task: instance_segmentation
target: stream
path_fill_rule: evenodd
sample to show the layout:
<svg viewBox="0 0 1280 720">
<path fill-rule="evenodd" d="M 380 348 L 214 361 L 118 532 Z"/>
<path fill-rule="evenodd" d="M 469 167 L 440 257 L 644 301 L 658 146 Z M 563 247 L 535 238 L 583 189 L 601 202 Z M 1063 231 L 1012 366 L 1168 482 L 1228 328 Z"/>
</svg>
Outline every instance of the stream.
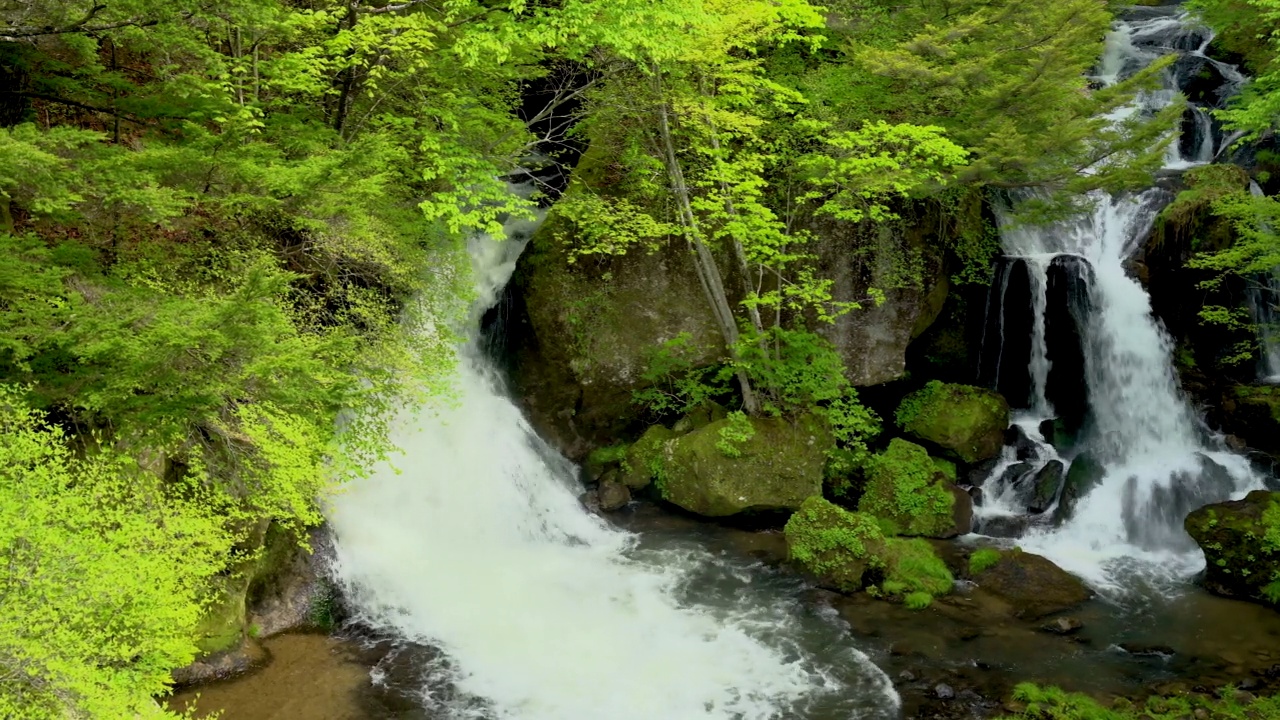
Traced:
<svg viewBox="0 0 1280 720">
<path fill-rule="evenodd" d="M 1003 257 L 989 306 L 983 373 L 1015 406 L 1020 438 L 984 478 L 977 533 L 953 542 L 1015 545 L 1048 557 L 1088 582 L 1100 594 L 1072 614 L 1084 628 L 1066 637 L 1000 614 L 982 588 L 965 585 L 920 613 L 880 601 L 819 591 L 784 567 L 782 535 L 702 523 L 640 502 L 606 520 L 583 509 L 577 469 L 537 436 L 512 401 L 496 364 L 483 350 L 479 318 L 498 298 L 537 222 L 511 222 L 504 243 L 478 236 L 470 246 L 477 296 L 466 343 L 458 349 L 457 399 L 440 408 L 404 408 L 395 426 L 401 457 L 335 498 L 328 520 L 335 539 L 334 573 L 355 613 L 337 640 L 275 638 L 265 643 L 274 660 L 255 676 L 202 688 L 202 708 L 226 707 L 228 720 L 391 718 L 446 720 L 844 720 L 914 716 L 942 701 L 956 703 L 955 717 L 998 710 L 997 702 L 1013 683 L 1032 679 L 1100 693 L 1131 694 L 1160 683 L 1222 683 L 1280 668 L 1280 613 L 1211 596 L 1192 584 L 1204 558 L 1180 527 L 1188 510 L 1263 486 L 1265 480 L 1203 427 L 1180 392 L 1171 361 L 1171 344 L 1126 265 L 1171 194 L 1154 187 L 1138 194 L 1090 197 L 1091 209 L 1058 226 L 1021 227 L 1005 218 Z M 1210 37 L 1173 7 L 1141 9 L 1115 26 L 1095 80 L 1113 84 L 1170 51 L 1215 68 L 1238 87 L 1240 73 L 1203 56 Z M 1025 480 L 1054 462 L 1064 469 L 1086 454 L 1105 471 L 1069 512 L 1058 512 L 1062 500 L 1029 517 L 1022 494 Z M 1194 106 L 1185 127 L 1195 131 L 1172 147 L 1165 166 L 1171 172 L 1212 161 L 1230 144 L 1211 123 L 1205 106 Z M 1177 64 L 1167 72 L 1163 89 L 1145 94 L 1125 112 L 1151 113 L 1173 101 L 1179 80 Z M 1071 441 L 1056 442 L 1045 431 L 1057 421 Z"/>
</svg>

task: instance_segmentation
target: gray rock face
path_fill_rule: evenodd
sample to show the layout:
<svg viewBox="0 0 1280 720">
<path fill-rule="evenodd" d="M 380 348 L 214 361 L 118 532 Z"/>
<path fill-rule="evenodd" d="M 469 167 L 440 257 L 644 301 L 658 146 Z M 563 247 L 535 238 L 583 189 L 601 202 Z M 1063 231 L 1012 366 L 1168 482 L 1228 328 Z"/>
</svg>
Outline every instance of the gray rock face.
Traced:
<svg viewBox="0 0 1280 720">
<path fill-rule="evenodd" d="M 950 288 L 940 244 L 928 236 L 933 226 L 923 221 L 916 227 L 896 228 L 884 224 L 869 238 L 859 226 L 823 220 L 815 223 L 813 229 L 819 240 L 815 247 L 822 276 L 834 278 L 833 294 L 838 300 L 865 298 L 868 287 L 887 288 L 884 303 L 877 307 L 867 303 L 863 308 L 840 317 L 825 333 L 841 354 L 855 386 L 876 385 L 900 378 L 905 372 L 907 346 L 933 323 L 941 312 Z M 903 253 L 919 256 L 922 273 L 918 283 L 901 284 L 895 281 L 901 273 Z M 858 251 L 871 248 L 877 249 L 870 253 Z"/>
</svg>

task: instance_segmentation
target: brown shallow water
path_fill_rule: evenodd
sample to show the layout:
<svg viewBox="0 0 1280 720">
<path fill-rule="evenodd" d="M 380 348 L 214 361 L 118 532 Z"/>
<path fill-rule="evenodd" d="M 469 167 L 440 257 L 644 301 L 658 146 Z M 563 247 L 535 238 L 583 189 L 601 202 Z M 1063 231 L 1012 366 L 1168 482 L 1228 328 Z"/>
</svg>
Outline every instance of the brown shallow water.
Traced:
<svg viewBox="0 0 1280 720">
<path fill-rule="evenodd" d="M 1222 599 L 1189 585 L 1172 598 L 1158 593 L 1119 599 L 1094 599 L 1068 613 L 1085 627 L 1068 638 L 1041 631 L 1042 621 L 1029 622 L 1011 617 L 996 599 L 969 585 L 920 613 L 864 596 L 847 597 L 807 587 L 789 572 L 776 569 L 786 549 L 780 533 L 744 531 L 700 522 L 644 505 L 633 505 L 630 511 L 610 517 L 619 525 L 642 536 L 641 545 L 693 541 L 714 555 L 761 563 L 756 582 L 784 585 L 809 611 L 837 615 L 844 625 L 831 625 L 831 632 L 844 632 L 892 678 L 903 700 L 904 717 L 958 718 L 997 714 L 1014 683 L 1031 680 L 1104 696 L 1133 695 L 1258 682 L 1259 690 L 1280 680 L 1280 613 L 1256 605 Z M 434 720 L 419 702 L 425 667 L 440 657 L 432 649 L 371 640 L 357 629 L 352 641 L 309 635 L 288 635 L 265 641 L 269 664 L 249 676 L 178 693 L 170 705 L 179 710 L 199 692 L 201 711 L 221 709 L 224 720 Z M 936 696 L 940 683 L 957 694 L 944 702 Z"/>
<path fill-rule="evenodd" d="M 370 716 L 361 706 L 361 694 L 370 684 L 369 668 L 358 647 L 334 638 L 310 634 L 292 634 L 268 639 L 263 644 L 269 656 L 267 664 L 249 675 L 178 692 L 168 701 L 171 708 L 180 712 L 195 702 L 197 719 L 207 717 L 214 711 L 221 711 L 221 720 L 363 720 Z"/>
</svg>

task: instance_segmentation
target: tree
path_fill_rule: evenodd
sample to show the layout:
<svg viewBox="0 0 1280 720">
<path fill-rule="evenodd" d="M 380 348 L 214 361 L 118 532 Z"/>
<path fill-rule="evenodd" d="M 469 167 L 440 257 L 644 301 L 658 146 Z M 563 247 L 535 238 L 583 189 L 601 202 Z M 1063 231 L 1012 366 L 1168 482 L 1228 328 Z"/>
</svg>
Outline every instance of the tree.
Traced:
<svg viewBox="0 0 1280 720">
<path fill-rule="evenodd" d="M 197 653 L 192 635 L 205 601 L 208 578 L 221 568 L 231 540 L 209 508 L 201 506 L 198 487 L 170 487 L 112 448 L 89 451 L 79 458 L 63 432 L 24 405 L 21 389 L 6 385 L 0 389 L 0 578 L 0 716 L 30 719 L 166 717 L 153 698 L 167 692 L 171 668 L 189 663 Z"/>
</svg>

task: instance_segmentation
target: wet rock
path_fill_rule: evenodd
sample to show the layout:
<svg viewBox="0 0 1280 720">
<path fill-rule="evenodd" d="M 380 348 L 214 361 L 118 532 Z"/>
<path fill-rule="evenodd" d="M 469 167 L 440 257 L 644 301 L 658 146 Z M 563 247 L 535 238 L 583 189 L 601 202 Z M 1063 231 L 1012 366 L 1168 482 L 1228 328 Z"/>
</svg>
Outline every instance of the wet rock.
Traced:
<svg viewBox="0 0 1280 720">
<path fill-rule="evenodd" d="M 824 423 L 816 417 L 806 416 L 793 422 L 780 418 L 750 418 L 750 438 L 732 442 L 733 453 L 726 452 L 721 432 L 732 421 L 720 420 L 664 444 L 664 452 L 654 474 L 659 491 L 664 500 L 693 513 L 709 517 L 724 517 L 746 512 L 761 512 L 798 509 L 807 498 L 821 494 L 826 452 L 834 443 Z"/>
<path fill-rule="evenodd" d="M 976 531 L 984 535 L 997 538 L 1017 538 L 1023 536 L 1030 526 L 1030 518 L 1019 515 L 1015 516 L 999 515 L 980 518 L 977 524 Z"/>
<path fill-rule="evenodd" d="M 1065 421 L 1059 418 L 1051 418 L 1041 422 L 1038 429 L 1045 442 L 1051 445 L 1061 453 L 1065 452 L 1075 444 L 1075 433 L 1067 429 Z"/>
<path fill-rule="evenodd" d="M 1072 517 L 1079 501 L 1100 483 L 1106 472 L 1104 467 L 1090 453 L 1084 453 L 1073 459 L 1067 472 L 1058 506 L 1053 517 L 1054 525 L 1060 525 Z"/>
<path fill-rule="evenodd" d="M 1092 311 L 1091 289 L 1094 275 L 1092 265 L 1083 258 L 1071 255 L 1061 255 L 1054 258 L 1047 269 L 1045 325 L 1046 356 L 1050 364 L 1045 392 L 1047 398 L 1059 414 L 1058 423 L 1067 432 L 1075 434 L 1084 425 L 1088 410 L 1087 394 L 1080 390 L 1088 385 L 1085 373 L 1085 334 Z M 1043 434 L 1046 439 L 1054 438 L 1052 434 Z"/>
<path fill-rule="evenodd" d="M 1165 645 L 1133 643 L 1122 643 L 1117 646 L 1125 652 L 1135 656 L 1168 658 L 1174 656 L 1175 652 L 1173 648 Z"/>
<path fill-rule="evenodd" d="M 1002 256 L 997 258 L 995 276 L 989 291 L 986 313 L 987 322 L 984 330 L 978 377 L 979 384 L 997 389 L 1015 407 L 1029 407 L 1031 403 L 1031 378 L 1029 369 L 1032 352 L 1033 325 L 1035 320 L 1031 272 L 1025 259 Z"/>
<path fill-rule="evenodd" d="M 1031 497 L 1027 507 L 1031 512 L 1040 513 L 1044 512 L 1050 508 L 1057 496 L 1065 480 L 1065 466 L 1061 461 L 1052 460 L 1036 473 L 1031 482 Z"/>
<path fill-rule="evenodd" d="M 1016 485 L 1021 479 L 1029 475 L 1035 471 L 1035 465 L 1029 462 L 1020 462 L 1012 465 L 1005 469 L 1000 477 L 1000 484 L 1004 486 Z"/>
<path fill-rule="evenodd" d="M 984 502 L 984 497 L 985 497 L 983 488 L 979 487 L 970 487 L 968 491 L 973 507 L 982 507 Z"/>
<path fill-rule="evenodd" d="M 970 494 L 953 484 L 947 482 L 947 488 L 952 494 L 954 498 L 952 510 L 953 531 L 955 535 L 965 535 L 973 531 L 974 523 L 974 503 Z"/>
<path fill-rule="evenodd" d="M 1223 92 L 1232 85 L 1217 63 L 1200 55 L 1185 54 L 1179 57 L 1174 65 L 1173 70 L 1178 86 L 1188 100 L 1194 103 L 1210 106 L 1219 106 L 1223 98 Z"/>
<path fill-rule="evenodd" d="M 943 700 L 950 700 L 956 698 L 956 692 L 951 686 L 944 683 L 940 683 L 934 687 L 935 696 Z"/>
<path fill-rule="evenodd" d="M 209 683 L 245 674 L 269 661 L 269 656 L 255 640 L 249 639 L 233 649 L 206 656 L 185 667 L 176 669 L 171 673 L 175 686 L 180 687 Z"/>
<path fill-rule="evenodd" d="M 916 675 L 909 670 L 905 670 L 898 674 L 898 679 L 902 682 L 907 683 L 916 681 Z"/>
<path fill-rule="evenodd" d="M 1093 594 L 1082 582 L 1042 556 L 1017 550 L 1001 553 L 1000 561 L 973 576 L 973 580 L 983 589 L 1003 599 L 1012 606 L 1015 616 L 1033 620 L 1073 608 L 1091 598 Z"/>
<path fill-rule="evenodd" d="M 999 463 L 999 458 L 992 458 L 971 466 L 965 474 L 965 480 L 968 485 L 977 488 L 983 487 L 992 474 Z"/>
<path fill-rule="evenodd" d="M 1077 618 L 1071 617 L 1060 617 L 1040 626 L 1040 630 L 1050 633 L 1060 635 L 1070 635 L 1076 633 L 1084 627 L 1083 622 Z"/>
<path fill-rule="evenodd" d="M 1203 584 L 1210 591 L 1224 596 L 1256 601 L 1272 605 L 1280 605 L 1280 588 L 1276 585 L 1280 574 L 1280 548 L 1275 539 L 1280 533 L 1280 493 L 1254 491 L 1241 500 L 1208 505 L 1189 514 L 1185 522 L 1185 529 L 1203 550 L 1207 561 Z"/>
<path fill-rule="evenodd" d="M 1013 424 L 1005 431 L 1004 445 L 1014 447 L 1017 459 L 1021 461 L 1035 460 L 1039 454 L 1039 444 L 1030 437 L 1021 425 Z"/>
<path fill-rule="evenodd" d="M 619 510 L 631 502 L 631 497 L 629 488 L 614 477 L 606 477 L 601 481 L 597 491 L 599 507 L 602 511 L 609 512 Z"/>
<path fill-rule="evenodd" d="M 972 464 L 998 456 L 1003 446 L 1004 434 L 1009 425 L 1010 413 L 1009 405 L 1001 395 L 978 387 L 931 381 L 922 389 L 906 397 L 898 408 L 896 416 L 899 426 L 908 434 L 941 448 L 946 455 L 962 462 Z"/>
</svg>

